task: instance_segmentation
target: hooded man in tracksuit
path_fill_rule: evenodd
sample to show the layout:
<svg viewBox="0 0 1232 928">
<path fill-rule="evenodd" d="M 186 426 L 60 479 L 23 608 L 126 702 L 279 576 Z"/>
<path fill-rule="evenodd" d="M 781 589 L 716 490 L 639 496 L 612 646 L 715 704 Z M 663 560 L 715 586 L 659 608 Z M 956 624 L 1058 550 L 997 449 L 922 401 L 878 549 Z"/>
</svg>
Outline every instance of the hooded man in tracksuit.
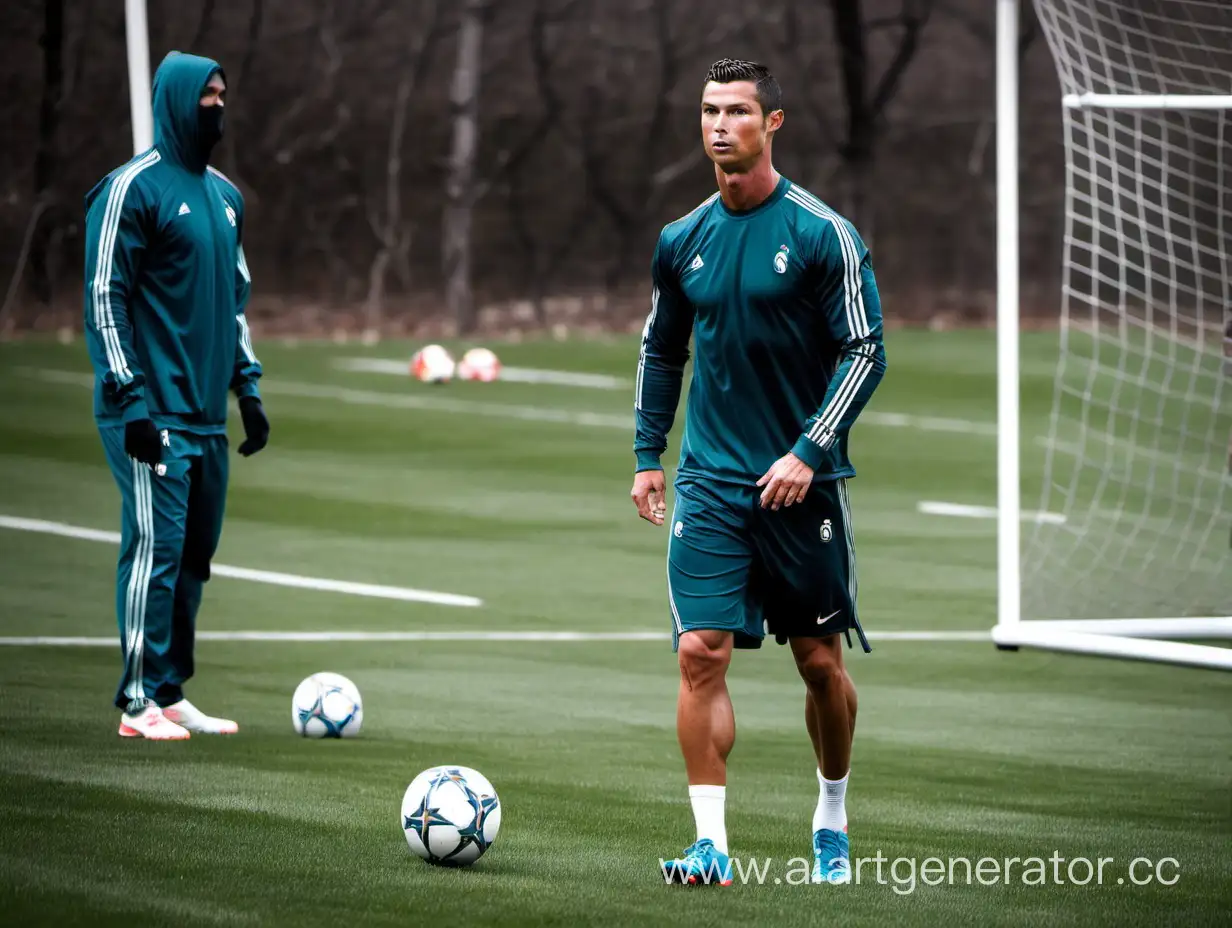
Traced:
<svg viewBox="0 0 1232 928">
<path fill-rule="evenodd" d="M 256 383 L 263 372 L 254 353 L 244 313 L 251 283 L 242 248 L 244 202 L 239 190 L 207 162 L 224 129 L 225 78 L 222 68 L 211 59 L 171 52 L 158 68 L 153 85 L 154 146 L 105 176 L 86 196 L 85 333 L 95 377 L 94 411 L 106 456 L 122 496 L 122 535 L 117 577 L 117 608 L 124 668 L 114 703 L 121 711 L 120 736 L 179 741 L 194 732 L 234 733 L 235 722 L 206 716 L 183 697 L 182 685 L 192 676 L 196 616 L 222 529 L 229 466 L 226 428 L 229 390 L 237 395 L 246 438 L 237 450 L 245 457 L 264 448 L 270 432 Z"/>
</svg>

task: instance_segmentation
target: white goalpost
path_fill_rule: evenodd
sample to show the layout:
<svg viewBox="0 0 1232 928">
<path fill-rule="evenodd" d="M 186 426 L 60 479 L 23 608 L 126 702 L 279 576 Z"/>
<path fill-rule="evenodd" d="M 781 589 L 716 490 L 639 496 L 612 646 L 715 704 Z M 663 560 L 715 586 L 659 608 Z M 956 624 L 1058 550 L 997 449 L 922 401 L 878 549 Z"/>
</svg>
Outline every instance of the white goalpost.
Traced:
<svg viewBox="0 0 1232 928">
<path fill-rule="evenodd" d="M 1066 166 L 1065 219 L 1058 353 L 1050 417 L 1044 434 L 1023 434 L 1020 417 L 1018 209 L 1018 0 L 997 0 L 998 404 L 998 614 L 992 640 L 1002 649 L 1029 647 L 1232 670 L 1232 648 L 1194 641 L 1232 642 L 1232 331 L 1232 4 L 1219 0 L 1035 0 L 1036 10 L 1060 79 Z M 1021 497 L 1026 456 L 1041 473 L 1039 510 L 1060 515 L 1023 528 Z"/>
<path fill-rule="evenodd" d="M 125 0 L 125 19 L 131 119 L 134 154 L 144 151 L 153 144 L 153 123 L 151 103 L 151 81 L 147 13 L 145 0 Z"/>
</svg>

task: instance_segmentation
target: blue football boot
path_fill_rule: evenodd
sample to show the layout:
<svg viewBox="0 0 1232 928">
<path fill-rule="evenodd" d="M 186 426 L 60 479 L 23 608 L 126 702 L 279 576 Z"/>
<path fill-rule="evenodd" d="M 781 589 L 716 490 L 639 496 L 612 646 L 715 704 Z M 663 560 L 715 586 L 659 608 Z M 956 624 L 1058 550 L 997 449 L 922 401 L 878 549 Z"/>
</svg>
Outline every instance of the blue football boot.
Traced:
<svg viewBox="0 0 1232 928">
<path fill-rule="evenodd" d="M 839 831 L 822 828 L 813 833 L 814 862 L 811 879 L 813 883 L 845 884 L 851 882 L 849 839 L 846 829 Z"/>
<path fill-rule="evenodd" d="M 699 840 L 685 850 L 682 858 L 661 861 L 662 871 L 665 882 L 693 885 L 706 884 L 728 886 L 732 884 L 730 856 L 717 850 L 710 838 L 704 838 Z"/>
</svg>

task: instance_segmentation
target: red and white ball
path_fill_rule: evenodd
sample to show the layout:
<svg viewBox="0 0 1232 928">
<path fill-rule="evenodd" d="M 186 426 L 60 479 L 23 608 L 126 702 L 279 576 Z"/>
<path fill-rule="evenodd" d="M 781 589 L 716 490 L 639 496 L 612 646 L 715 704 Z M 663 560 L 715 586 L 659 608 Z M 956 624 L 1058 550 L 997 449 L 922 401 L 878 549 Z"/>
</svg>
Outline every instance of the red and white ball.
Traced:
<svg viewBox="0 0 1232 928">
<path fill-rule="evenodd" d="M 415 352 L 409 366 L 410 373 L 417 380 L 427 383 L 442 383 L 450 381 L 455 373 L 456 367 L 454 359 L 447 349 L 437 344 L 430 344 Z"/>
<path fill-rule="evenodd" d="M 491 382 L 498 379 L 501 369 L 501 364 L 495 353 L 488 349 L 479 347 L 469 349 L 463 356 L 458 365 L 457 372 L 458 379 L 485 382 Z"/>
</svg>

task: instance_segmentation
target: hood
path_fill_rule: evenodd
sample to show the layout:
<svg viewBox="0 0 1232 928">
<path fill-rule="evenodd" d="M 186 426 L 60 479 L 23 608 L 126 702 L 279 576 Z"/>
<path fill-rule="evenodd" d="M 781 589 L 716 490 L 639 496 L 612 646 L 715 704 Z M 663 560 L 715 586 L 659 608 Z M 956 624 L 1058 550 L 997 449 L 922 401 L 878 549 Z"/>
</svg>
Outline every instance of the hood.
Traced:
<svg viewBox="0 0 1232 928">
<path fill-rule="evenodd" d="M 205 170 L 207 159 L 202 157 L 198 137 L 198 109 L 204 86 L 215 73 L 223 73 L 221 65 L 209 58 L 172 51 L 165 57 L 157 70 L 153 84 L 153 100 L 154 144 L 159 150 L 161 156 L 195 173 L 200 173 Z"/>
</svg>

